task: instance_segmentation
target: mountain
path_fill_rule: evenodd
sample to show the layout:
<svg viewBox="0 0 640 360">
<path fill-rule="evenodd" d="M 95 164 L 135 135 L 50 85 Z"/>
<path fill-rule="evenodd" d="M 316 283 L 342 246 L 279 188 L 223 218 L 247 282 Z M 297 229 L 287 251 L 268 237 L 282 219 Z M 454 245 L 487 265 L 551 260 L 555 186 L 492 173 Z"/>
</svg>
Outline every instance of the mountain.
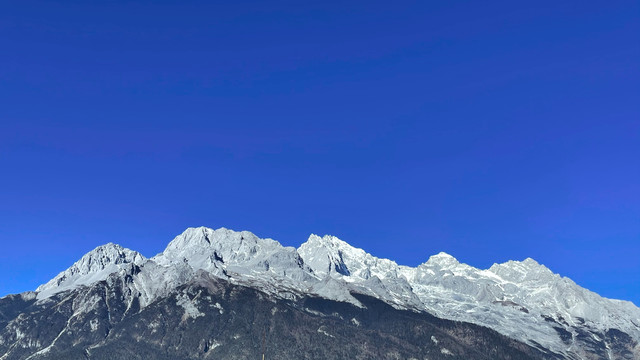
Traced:
<svg viewBox="0 0 640 360">
<path fill-rule="evenodd" d="M 285 247 L 273 239 L 262 239 L 249 232 L 191 227 L 171 241 L 163 252 L 149 259 L 134 251 L 110 243 L 97 248 L 35 291 L 0 298 L 0 360 L 17 359 L 127 358 L 158 359 L 258 358 L 263 351 L 268 358 L 291 359 L 597 359 L 640 359 L 640 309 L 628 302 L 603 298 L 558 275 L 532 259 L 495 264 L 490 269 L 478 269 L 459 262 L 452 256 L 441 252 L 417 267 L 402 266 L 388 259 L 377 258 L 333 236 L 312 236 L 298 248 Z"/>
<path fill-rule="evenodd" d="M 110 243 L 99 247 L 86 254 L 68 269 L 59 274 L 47 283 L 40 286 L 36 289 L 37 297 L 43 299 L 62 291 L 76 288 L 83 285 L 89 285 L 98 281 L 105 279 L 109 274 L 114 273 L 126 268 L 127 264 L 135 264 L 139 265 L 146 261 L 146 258 L 139 253 L 122 247 L 116 244 Z"/>
</svg>

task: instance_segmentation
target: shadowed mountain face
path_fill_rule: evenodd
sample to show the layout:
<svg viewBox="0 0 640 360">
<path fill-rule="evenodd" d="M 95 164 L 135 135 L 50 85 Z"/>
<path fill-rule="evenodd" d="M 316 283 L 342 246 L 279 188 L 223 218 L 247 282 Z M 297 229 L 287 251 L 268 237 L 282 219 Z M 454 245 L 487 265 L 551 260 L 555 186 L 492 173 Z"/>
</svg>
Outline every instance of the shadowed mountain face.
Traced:
<svg viewBox="0 0 640 360">
<path fill-rule="evenodd" d="M 640 359 L 640 309 L 628 302 L 602 298 L 530 259 L 497 264 L 486 270 L 473 268 L 442 252 L 416 268 L 401 266 L 388 259 L 377 258 L 334 237 L 313 235 L 298 248 L 284 247 L 272 239 L 261 239 L 251 233 L 192 227 L 174 239 L 163 252 L 149 259 L 134 251 L 110 243 L 97 248 L 35 291 L 0 298 L 0 359 L 115 359 L 119 358 L 164 359 L 259 359 L 264 351 L 266 358 L 299 359 Z"/>
<path fill-rule="evenodd" d="M 252 288 L 233 284 L 201 272 L 194 281 L 178 288 L 172 293 L 141 310 L 136 300 L 127 304 L 125 294 L 121 293 L 125 279 L 114 279 L 70 292 L 58 294 L 49 301 L 37 304 L 32 300 L 26 301 L 19 296 L 1 299 L 2 309 L 12 308 L 14 313 L 22 314 L 2 330 L 0 349 L 5 359 L 260 359 L 264 350 L 266 359 L 552 359 L 558 358 L 480 326 L 440 319 L 427 314 L 395 309 L 381 301 L 365 295 L 353 294 L 365 307 L 315 297 L 304 297 L 295 301 L 276 299 Z M 83 306 L 92 303 L 90 308 Z"/>
</svg>

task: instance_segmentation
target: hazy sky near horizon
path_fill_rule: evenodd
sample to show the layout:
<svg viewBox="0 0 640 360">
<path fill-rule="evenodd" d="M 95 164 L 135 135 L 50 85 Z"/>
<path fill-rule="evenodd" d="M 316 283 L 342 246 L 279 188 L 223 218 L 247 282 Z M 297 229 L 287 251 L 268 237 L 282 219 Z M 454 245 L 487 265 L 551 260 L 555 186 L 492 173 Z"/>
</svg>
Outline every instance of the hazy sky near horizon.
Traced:
<svg viewBox="0 0 640 360">
<path fill-rule="evenodd" d="M 297 246 L 312 233 L 334 235 L 377 256 L 416 266 L 442 250 L 475 267 L 530 257 L 601 295 L 640 303 L 640 33 L 640 4 L 636 1 L 493 1 L 336 2 L 332 1 L 25 1 L 3 5 L 0 21 L 0 295 L 35 289 L 99 244 L 114 242 L 152 256 L 188 226 L 229 227 Z"/>
</svg>

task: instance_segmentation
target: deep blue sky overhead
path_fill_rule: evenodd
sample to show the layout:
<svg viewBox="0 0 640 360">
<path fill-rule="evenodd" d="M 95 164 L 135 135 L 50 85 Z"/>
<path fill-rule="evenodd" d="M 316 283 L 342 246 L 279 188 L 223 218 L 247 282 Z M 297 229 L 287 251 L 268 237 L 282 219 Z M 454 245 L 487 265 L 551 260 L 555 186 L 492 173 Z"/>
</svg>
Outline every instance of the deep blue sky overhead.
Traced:
<svg viewBox="0 0 640 360">
<path fill-rule="evenodd" d="M 111 241 L 152 256 L 188 226 L 229 227 L 297 246 L 311 233 L 333 234 L 373 254 L 417 266 L 439 251 L 446 251 L 465 263 L 485 268 L 496 262 L 531 257 L 601 295 L 640 302 L 640 4 L 636 1 L 467 1 L 364 2 L 296 1 L 285 2 L 197 1 L 25 1 L 3 4 L 0 17 L 0 295 L 34 289 L 98 245 Z"/>
</svg>

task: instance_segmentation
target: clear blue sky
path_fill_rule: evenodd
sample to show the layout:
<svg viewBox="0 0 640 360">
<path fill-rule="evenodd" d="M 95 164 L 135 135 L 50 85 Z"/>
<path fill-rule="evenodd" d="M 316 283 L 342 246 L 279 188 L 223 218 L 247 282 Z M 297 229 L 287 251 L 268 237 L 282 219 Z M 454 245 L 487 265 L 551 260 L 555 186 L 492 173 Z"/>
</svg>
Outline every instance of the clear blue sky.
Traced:
<svg viewBox="0 0 640 360">
<path fill-rule="evenodd" d="M 96 246 L 111 241 L 152 256 L 188 226 L 227 227 L 277 239 L 287 245 L 300 245 L 310 233 L 333 234 L 376 255 L 415 266 L 442 250 L 471 265 L 485 268 L 496 262 L 531 257 L 603 296 L 640 301 L 640 4 L 636 1 L 417 1 L 413 2 L 331 1 L 248 2 L 234 1 L 22 1 L 4 3 L 0 18 L 0 295 L 34 289 Z"/>
</svg>

